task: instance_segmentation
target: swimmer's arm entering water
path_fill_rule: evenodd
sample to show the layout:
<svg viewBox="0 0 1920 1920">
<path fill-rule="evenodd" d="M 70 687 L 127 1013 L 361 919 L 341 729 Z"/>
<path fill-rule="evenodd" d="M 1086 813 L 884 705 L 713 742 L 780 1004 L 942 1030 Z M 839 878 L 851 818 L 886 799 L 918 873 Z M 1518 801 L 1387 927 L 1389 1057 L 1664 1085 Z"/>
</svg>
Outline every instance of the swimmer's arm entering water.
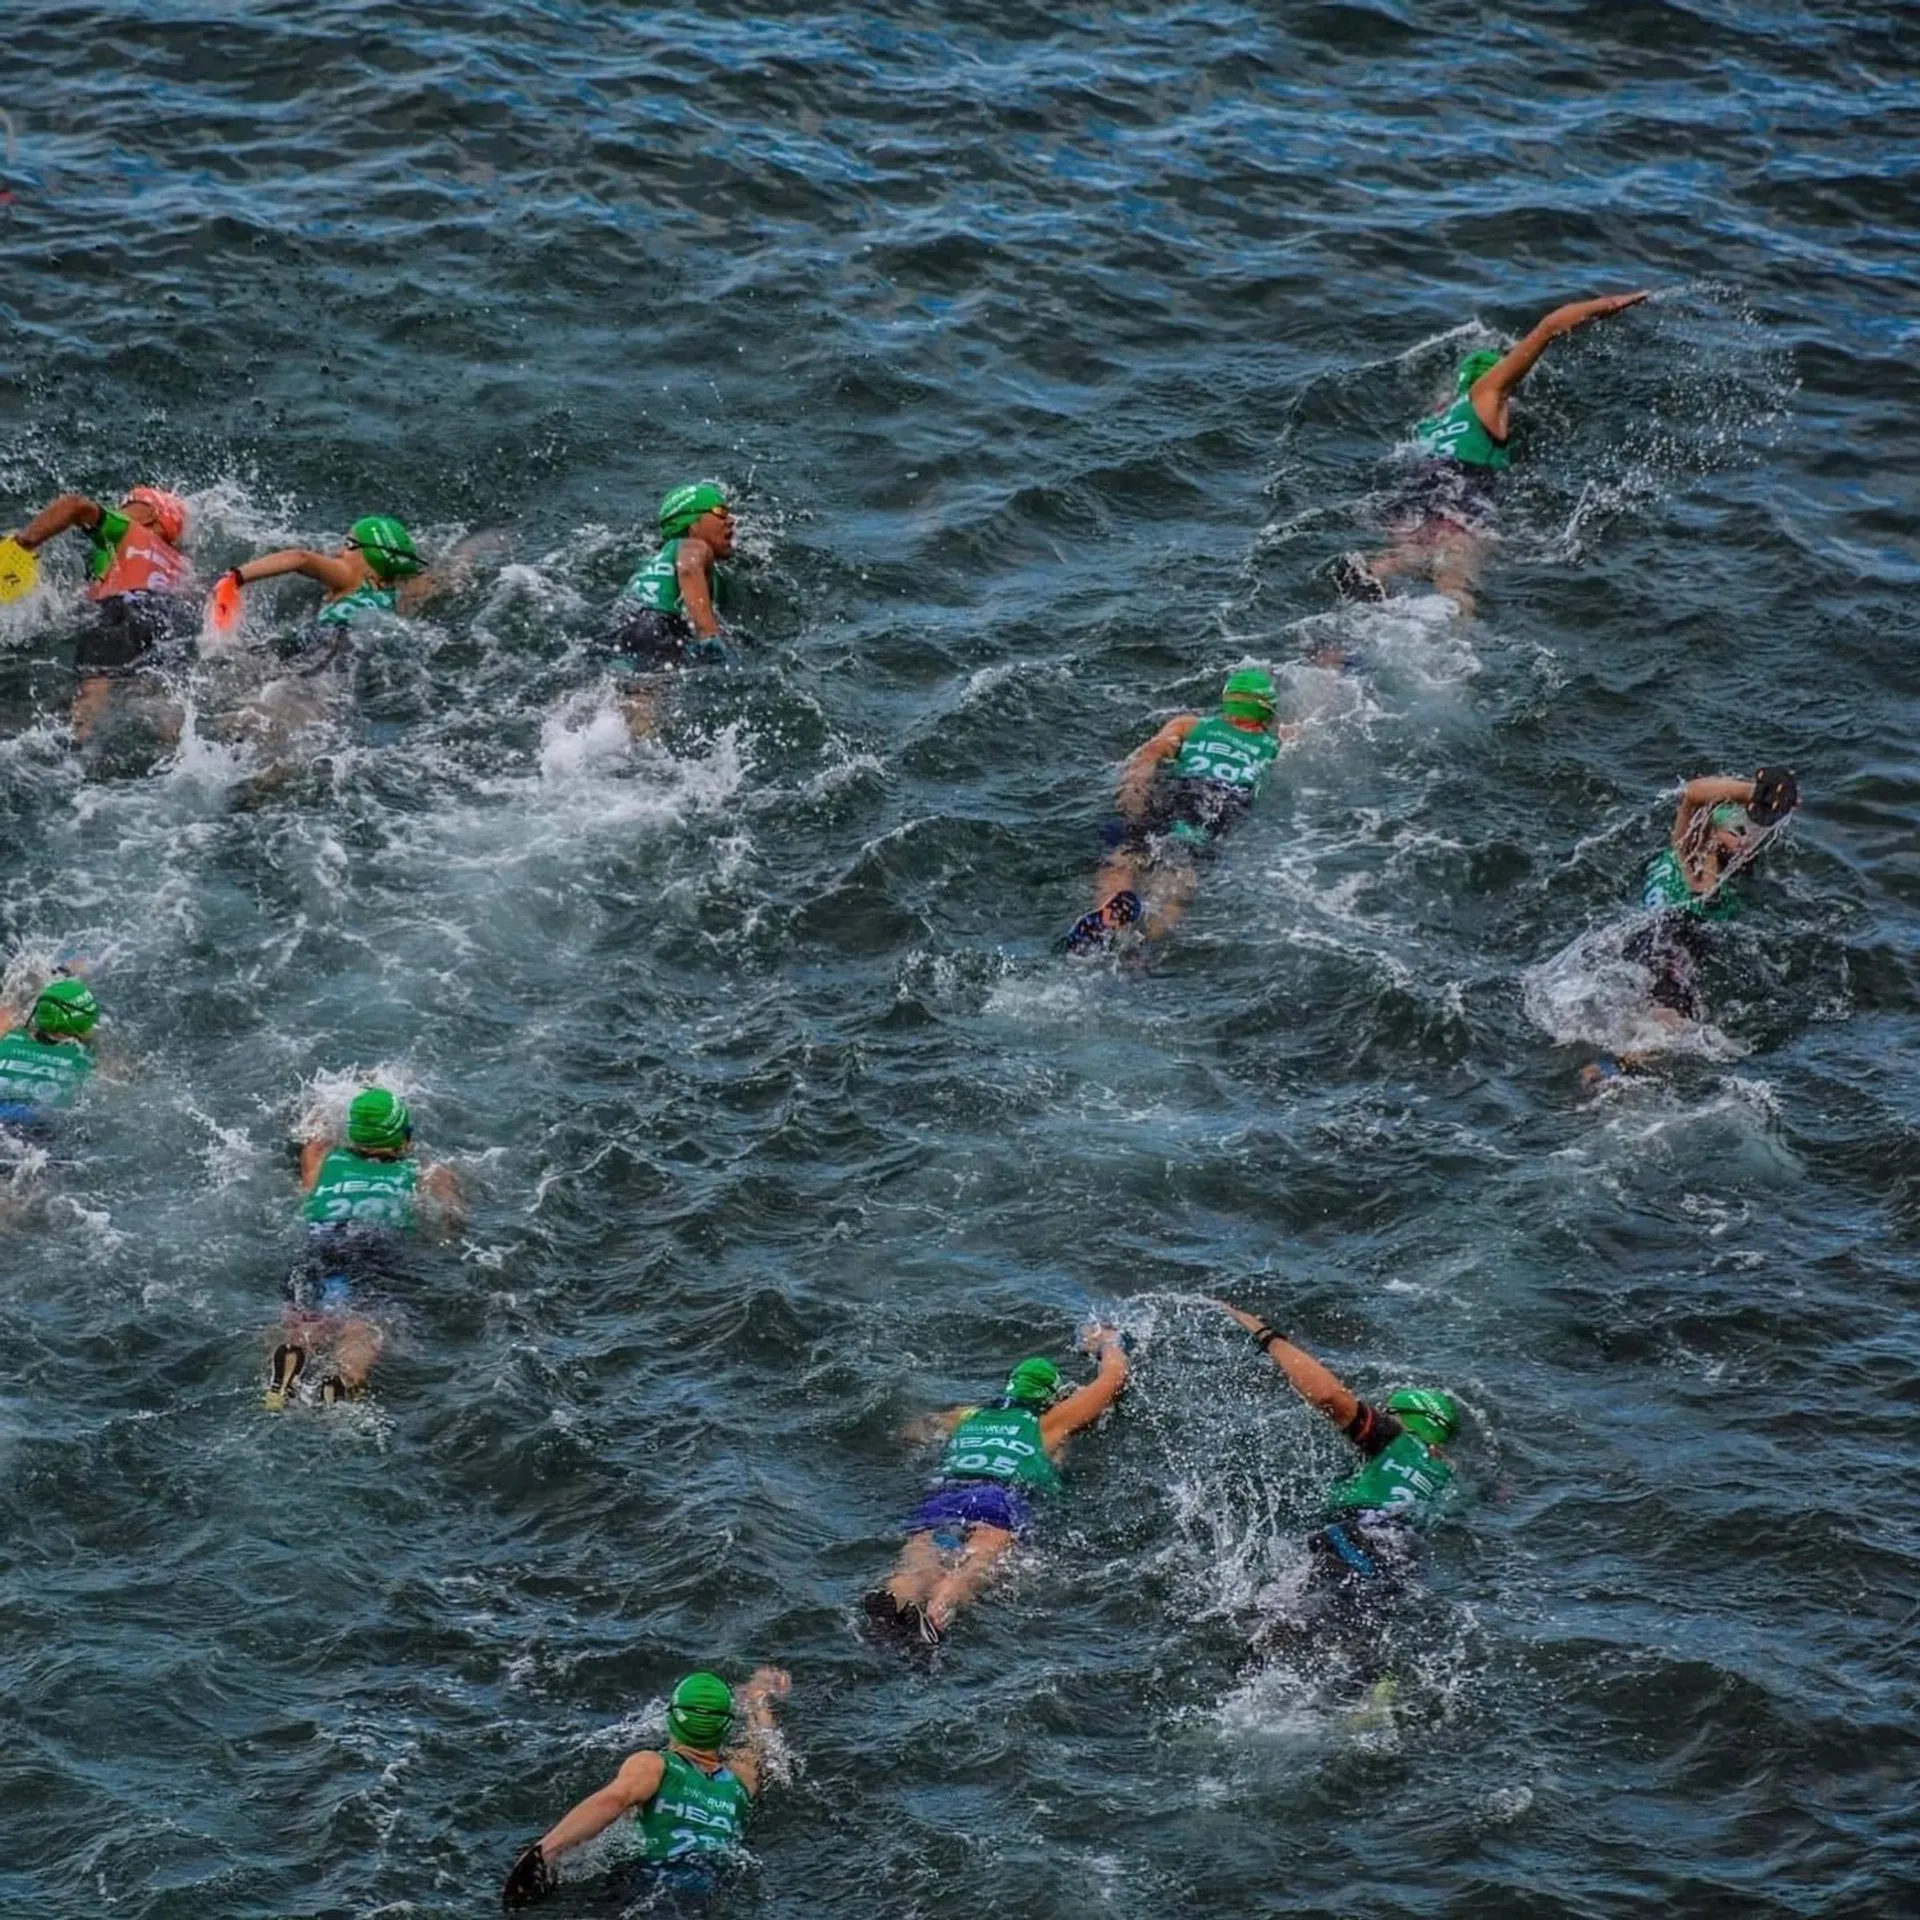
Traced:
<svg viewBox="0 0 1920 1920">
<path fill-rule="evenodd" d="M 1151 738 L 1132 753 L 1124 764 L 1118 790 L 1118 810 L 1126 817 L 1137 818 L 1145 812 L 1150 792 L 1161 766 L 1176 755 L 1187 736 L 1201 722 L 1199 713 L 1185 713 L 1174 717 Z"/>
<path fill-rule="evenodd" d="M 1352 1426 L 1361 1412 L 1362 1402 L 1332 1372 L 1312 1356 L 1275 1333 L 1258 1318 L 1221 1300 L 1215 1303 L 1252 1335 L 1301 1396 L 1344 1430 Z"/>
<path fill-rule="evenodd" d="M 1488 433 L 1501 442 L 1507 438 L 1510 424 L 1509 405 L 1511 395 L 1553 342 L 1590 321 L 1645 301 L 1649 294 L 1643 290 L 1565 304 L 1544 316 L 1526 336 L 1473 384 L 1469 392 L 1475 412 Z"/>
<path fill-rule="evenodd" d="M 1130 1363 L 1120 1334 L 1111 1328 L 1096 1326 L 1089 1329 L 1080 1343 L 1085 1350 L 1098 1355 L 1099 1367 L 1094 1379 L 1076 1390 L 1040 1416 L 1041 1439 L 1049 1455 L 1057 1458 L 1069 1437 L 1095 1424 L 1120 1396 L 1130 1378 Z"/>
<path fill-rule="evenodd" d="M 765 1744 L 776 1729 L 770 1701 L 790 1691 L 790 1677 L 784 1670 L 763 1666 L 756 1670 L 737 1695 L 738 1707 L 746 1722 L 746 1740 L 724 1752 L 722 1759 L 751 1796 L 757 1797 L 760 1789 L 760 1767 Z"/>
</svg>

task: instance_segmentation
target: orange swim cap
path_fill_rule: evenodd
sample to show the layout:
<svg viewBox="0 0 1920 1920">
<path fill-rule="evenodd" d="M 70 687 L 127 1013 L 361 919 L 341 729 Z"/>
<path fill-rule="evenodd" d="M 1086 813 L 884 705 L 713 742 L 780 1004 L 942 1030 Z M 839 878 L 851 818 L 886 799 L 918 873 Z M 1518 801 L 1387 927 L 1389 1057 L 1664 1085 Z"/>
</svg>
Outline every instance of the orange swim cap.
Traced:
<svg viewBox="0 0 1920 1920">
<path fill-rule="evenodd" d="M 168 543 L 177 545 L 183 536 L 187 515 L 186 503 L 178 494 L 148 486 L 137 486 L 128 490 L 122 501 L 123 505 L 139 503 L 148 506 L 153 512 L 155 529 Z"/>
</svg>

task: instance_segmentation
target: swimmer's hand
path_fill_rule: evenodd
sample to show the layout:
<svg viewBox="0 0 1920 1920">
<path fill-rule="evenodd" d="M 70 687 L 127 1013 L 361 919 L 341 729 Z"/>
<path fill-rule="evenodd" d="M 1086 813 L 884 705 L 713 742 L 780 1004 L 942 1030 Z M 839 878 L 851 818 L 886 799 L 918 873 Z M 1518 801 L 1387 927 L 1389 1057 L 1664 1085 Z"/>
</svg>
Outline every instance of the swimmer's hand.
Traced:
<svg viewBox="0 0 1920 1920">
<path fill-rule="evenodd" d="M 541 1843 L 536 1841 L 525 1848 L 515 1861 L 502 1888 L 502 1906 L 509 1910 L 533 1904 L 547 1897 L 555 1888 L 557 1880 L 545 1857 Z"/>
<path fill-rule="evenodd" d="M 1124 1334 L 1115 1329 L 1096 1323 L 1083 1330 L 1076 1343 L 1079 1350 L 1095 1357 L 1103 1356 L 1109 1349 L 1118 1347 L 1124 1355 L 1130 1344 Z"/>
<path fill-rule="evenodd" d="M 757 1669 L 742 1689 L 740 1696 L 742 1706 L 750 1712 L 772 1699 L 783 1698 L 790 1692 L 792 1677 L 784 1670 L 772 1667 L 762 1667 Z"/>
</svg>

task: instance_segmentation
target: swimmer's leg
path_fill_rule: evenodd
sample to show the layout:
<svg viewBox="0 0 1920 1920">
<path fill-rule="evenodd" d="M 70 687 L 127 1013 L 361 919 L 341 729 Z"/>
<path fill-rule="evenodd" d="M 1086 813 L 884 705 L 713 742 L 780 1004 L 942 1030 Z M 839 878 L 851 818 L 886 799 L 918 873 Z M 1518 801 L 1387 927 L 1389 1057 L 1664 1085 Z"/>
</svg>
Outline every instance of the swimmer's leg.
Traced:
<svg viewBox="0 0 1920 1920">
<path fill-rule="evenodd" d="M 304 1346 L 284 1341 L 275 1348 L 269 1363 L 269 1386 L 262 1400 L 267 1410 L 282 1411 L 307 1365 L 308 1355 Z"/>
<path fill-rule="evenodd" d="M 1463 617 L 1472 617 L 1475 610 L 1475 594 L 1485 542 L 1470 534 L 1462 533 L 1438 543 L 1433 556 L 1433 581 L 1437 590 L 1452 600 Z"/>
<path fill-rule="evenodd" d="M 82 680 L 74 698 L 70 712 L 70 724 L 73 741 L 77 747 L 85 745 L 103 717 L 111 697 L 113 681 L 108 677 L 96 674 Z"/>
<path fill-rule="evenodd" d="M 658 733 L 660 700 L 656 691 L 637 682 L 630 682 L 621 690 L 620 711 L 630 734 L 637 741 L 650 740 Z"/>
<path fill-rule="evenodd" d="M 342 1327 L 334 1348 L 335 1372 L 322 1386 L 322 1395 L 330 1404 L 339 1398 L 356 1397 L 363 1391 L 370 1372 L 384 1344 L 384 1337 L 371 1321 L 353 1314 Z M 327 1391 L 337 1381 L 341 1391 L 330 1396 Z"/>
<path fill-rule="evenodd" d="M 964 1545 L 956 1564 L 942 1573 L 925 1605 L 926 1615 L 937 1633 L 943 1633 L 959 1609 L 973 1600 L 997 1563 L 1014 1544 L 1015 1536 L 1011 1531 L 976 1522 L 967 1529 Z"/>
<path fill-rule="evenodd" d="M 945 1570 L 945 1557 L 932 1530 L 912 1534 L 906 1541 L 896 1564 L 884 1584 L 884 1590 L 900 1605 L 923 1605 L 938 1584 Z"/>
<path fill-rule="evenodd" d="M 1191 860 L 1175 859 L 1162 864 L 1151 877 L 1145 897 L 1145 913 L 1141 930 L 1150 941 L 1163 938 L 1183 915 L 1197 887 L 1198 872 Z"/>
</svg>

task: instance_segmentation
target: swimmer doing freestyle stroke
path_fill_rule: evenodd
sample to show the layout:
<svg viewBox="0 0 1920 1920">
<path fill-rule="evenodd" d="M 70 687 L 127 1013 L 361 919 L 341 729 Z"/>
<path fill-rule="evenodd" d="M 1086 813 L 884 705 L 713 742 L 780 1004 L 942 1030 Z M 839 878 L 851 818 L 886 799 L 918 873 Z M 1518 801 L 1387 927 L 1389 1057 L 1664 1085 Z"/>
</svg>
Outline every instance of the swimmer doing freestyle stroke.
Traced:
<svg viewBox="0 0 1920 1920">
<path fill-rule="evenodd" d="M 1225 682 L 1217 715 L 1178 714 L 1127 758 L 1119 784 L 1115 817 L 1106 827 L 1107 857 L 1096 882 L 1097 906 L 1078 921 L 1063 940 L 1067 953 L 1095 953 L 1136 920 L 1147 939 L 1162 937 L 1180 919 L 1198 883 L 1197 862 L 1210 856 L 1218 840 L 1248 815 L 1282 743 L 1298 739 L 1301 728 L 1276 722 L 1274 682 L 1264 668 L 1236 670 Z"/>
<path fill-rule="evenodd" d="M 1618 313 L 1649 298 L 1643 290 L 1565 304 L 1546 315 L 1512 349 L 1475 351 L 1459 364 L 1452 401 L 1414 427 L 1417 460 L 1386 511 L 1390 545 L 1369 556 L 1349 552 L 1332 563 L 1329 574 L 1343 598 L 1383 602 L 1389 581 L 1410 574 L 1423 574 L 1466 615 L 1472 615 L 1481 560 L 1495 532 L 1494 477 L 1509 468 L 1512 395 L 1552 343 L 1595 319 Z"/>
<path fill-rule="evenodd" d="M 1362 1455 L 1365 1465 L 1324 1495 L 1324 1522 L 1306 1541 L 1310 1562 L 1306 1617 L 1298 1624 L 1314 1638 L 1331 1637 L 1346 1644 L 1364 1669 L 1376 1664 L 1378 1631 L 1397 1601 L 1404 1599 L 1417 1563 L 1419 1536 L 1445 1512 L 1456 1474 L 1442 1451 L 1459 1433 L 1459 1410 L 1451 1394 L 1432 1389 L 1398 1388 L 1377 1408 L 1357 1396 L 1314 1356 L 1279 1335 L 1254 1315 L 1221 1300 L 1215 1303 L 1242 1327 L 1306 1402 L 1325 1414 Z"/>
<path fill-rule="evenodd" d="M 281 1341 L 271 1354 L 265 1406 L 284 1410 L 318 1346 L 331 1343 L 334 1365 L 313 1393 L 322 1405 L 333 1405 L 361 1394 L 385 1340 L 364 1297 L 369 1287 L 401 1276 L 403 1240 L 416 1231 L 452 1232 L 461 1222 L 461 1192 L 452 1170 L 438 1164 L 420 1165 L 413 1157 L 411 1116 L 404 1102 L 388 1088 L 365 1087 L 351 1100 L 344 1143 L 325 1138 L 306 1141 L 301 1148 L 302 1216 L 307 1228 L 307 1248 L 287 1279 Z"/>
<path fill-rule="evenodd" d="M 718 1887 L 718 1869 L 744 1852 L 746 1818 L 760 1790 L 765 1749 L 775 1729 L 771 1702 L 789 1692 L 789 1675 L 775 1667 L 760 1667 L 736 1695 L 719 1676 L 703 1671 L 687 1675 L 674 1687 L 668 1710 L 666 1748 L 629 1754 L 609 1783 L 581 1801 L 516 1858 L 502 1889 L 502 1907 L 513 1910 L 545 1899 L 560 1884 L 554 1861 L 630 1817 L 651 1894 L 706 1894 Z M 744 1720 L 744 1739 L 731 1746 L 737 1720 Z"/>
<path fill-rule="evenodd" d="M 1046 1357 L 1029 1357 L 1014 1368 L 998 1401 L 930 1415 L 907 1428 L 910 1443 L 943 1437 L 945 1444 L 935 1478 L 917 1509 L 905 1522 L 906 1542 L 886 1581 L 862 1597 L 862 1608 L 875 1631 L 909 1651 L 928 1654 L 940 1644 L 958 1610 L 975 1598 L 991 1572 L 1033 1522 L 1032 1501 L 1060 1490 L 1059 1462 L 1069 1440 L 1097 1423 L 1123 1392 L 1131 1370 L 1122 1334 L 1097 1325 L 1078 1344 L 1099 1360 L 1095 1379 L 1062 1395 L 1060 1370 Z"/>
<path fill-rule="evenodd" d="M 63 494 L 43 508 L 12 540 L 29 555 L 62 532 L 76 528 L 88 535 L 88 620 L 75 642 L 74 669 L 78 684 L 70 712 L 75 745 L 84 745 L 104 714 L 115 687 L 148 676 L 186 648 L 194 626 L 192 567 L 180 547 L 188 518 L 185 502 L 175 493 L 145 485 L 130 488 L 114 508 L 81 494 Z M 171 715 L 161 731 L 170 739 L 178 734 L 178 715 Z"/>
<path fill-rule="evenodd" d="M 1697 968 L 1713 949 L 1712 927 L 1734 919 L 1743 899 L 1731 882 L 1751 865 L 1800 804 L 1797 776 L 1789 769 L 1760 768 L 1751 779 L 1702 775 L 1685 783 L 1673 820 L 1667 847 L 1647 865 L 1640 902 L 1652 918 L 1629 936 L 1620 955 L 1646 970 L 1654 1018 L 1670 1031 L 1706 1021 L 1706 1010 L 1698 989 Z M 1623 1053 L 1582 1069 L 1582 1080 L 1590 1085 L 1623 1069 L 1632 1071 L 1644 1066 L 1644 1055 Z"/>
</svg>

